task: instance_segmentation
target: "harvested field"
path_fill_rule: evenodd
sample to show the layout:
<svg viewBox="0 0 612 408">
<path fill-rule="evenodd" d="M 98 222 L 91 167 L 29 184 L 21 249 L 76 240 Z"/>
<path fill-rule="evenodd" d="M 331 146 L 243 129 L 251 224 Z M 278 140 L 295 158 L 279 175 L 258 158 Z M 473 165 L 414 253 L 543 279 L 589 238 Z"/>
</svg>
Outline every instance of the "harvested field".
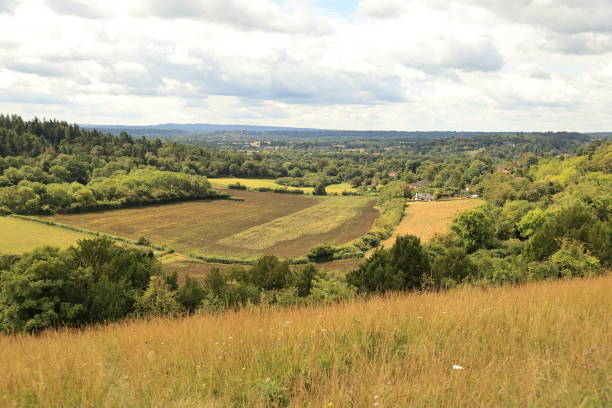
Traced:
<svg viewBox="0 0 612 408">
<path fill-rule="evenodd" d="M 220 200 L 208 200 L 79 214 L 59 215 L 50 217 L 53 221 L 134 239 L 144 236 L 156 245 L 165 244 L 184 254 L 195 253 L 211 256 L 248 259 L 263 254 L 272 254 L 284 257 L 301 257 L 313 246 L 321 242 L 346 243 L 367 233 L 379 213 L 373 208 L 374 200 L 368 197 L 320 197 L 237 191 L 231 191 L 233 196 L 244 198 L 245 202 Z"/>
<path fill-rule="evenodd" d="M 92 237 L 90 235 L 67 230 L 57 227 L 45 225 L 37 222 L 8 217 L 0 217 L 0 254 L 21 254 L 42 246 L 52 246 L 61 248 L 65 248 L 75 243 L 79 239 Z"/>
<path fill-rule="evenodd" d="M 480 206 L 485 202 L 478 199 L 465 199 L 463 200 L 433 201 L 431 202 L 409 202 L 406 207 L 403 220 L 397 227 L 392 237 L 387 240 L 383 243 L 386 248 L 392 246 L 397 235 L 413 234 L 419 237 L 425 242 L 429 241 L 435 233 L 443 233 L 447 231 L 454 217 L 462 211 Z"/>
</svg>

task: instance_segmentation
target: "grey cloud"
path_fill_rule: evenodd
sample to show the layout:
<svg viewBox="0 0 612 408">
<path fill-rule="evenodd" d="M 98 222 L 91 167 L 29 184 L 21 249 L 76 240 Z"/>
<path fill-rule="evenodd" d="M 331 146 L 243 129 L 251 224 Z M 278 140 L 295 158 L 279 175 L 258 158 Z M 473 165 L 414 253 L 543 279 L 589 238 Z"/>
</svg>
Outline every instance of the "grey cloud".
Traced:
<svg viewBox="0 0 612 408">
<path fill-rule="evenodd" d="M 35 74 L 40 76 L 49 77 L 62 77 L 67 74 L 61 69 L 54 66 L 50 64 L 42 63 L 16 62 L 14 63 L 8 63 L 5 67 L 11 70 L 18 72 L 30 74 Z"/>
<path fill-rule="evenodd" d="M 211 55 L 199 55 L 199 65 L 183 65 L 170 62 L 163 52 L 155 49 L 147 49 L 131 55 L 133 61 L 138 61 L 138 66 L 147 68 L 138 70 L 120 69 L 116 64 L 108 69 L 99 79 L 106 83 L 121 86 L 129 93 L 165 96 L 177 96 L 196 99 L 214 95 L 234 96 L 256 100 L 280 101 L 293 104 L 370 104 L 382 101 L 394 102 L 407 100 L 401 89 L 401 78 L 391 75 L 375 75 L 356 72 L 332 71 L 328 68 L 317 67 L 316 62 L 297 61 L 287 56 L 271 60 L 249 60 L 237 57 L 223 57 Z M 116 55 L 116 60 L 121 61 L 121 57 Z M 129 63 L 122 66 L 129 68 Z"/>
<path fill-rule="evenodd" d="M 400 56 L 401 62 L 406 66 L 419 69 L 432 74 L 441 73 L 445 73 L 449 70 L 455 69 L 466 72 L 473 72 L 478 71 L 483 72 L 498 71 L 504 66 L 504 59 L 494 45 L 487 40 L 481 41 L 464 42 L 454 39 L 438 39 L 437 41 L 418 44 L 417 47 L 407 51 L 404 55 Z"/>
<path fill-rule="evenodd" d="M 612 32 L 612 2 L 608 0 L 551 0 L 547 2 L 542 2 L 530 0 L 459 0 L 466 3 L 478 6 L 492 11 L 511 20 L 538 26 L 542 26 L 557 32 L 571 34 L 589 32 Z"/>
<path fill-rule="evenodd" d="M 46 0 L 46 4 L 55 12 L 59 14 L 74 16 L 89 19 L 100 19 L 109 17 L 109 13 L 105 10 L 102 9 L 97 6 L 98 2 L 77 0 Z"/>
<path fill-rule="evenodd" d="M 0 14 L 11 13 L 12 13 L 18 2 L 17 0 L 0 0 Z"/>
<path fill-rule="evenodd" d="M 549 40 L 549 49 L 555 51 L 567 54 L 581 55 L 602 54 L 612 52 L 612 34 L 596 33 L 578 33 L 580 34 L 564 35 L 554 35 Z"/>
<path fill-rule="evenodd" d="M 359 3 L 357 13 L 361 16 L 375 18 L 381 18 L 381 19 L 398 17 L 404 11 L 406 1 L 398 0 L 364 0 Z"/>
<path fill-rule="evenodd" d="M 317 16 L 301 14 L 296 11 L 288 12 L 283 10 L 274 4 L 266 0 L 255 1 L 251 0 L 144 0 L 143 5 L 135 14 L 152 16 L 163 18 L 184 18 L 199 19 L 221 24 L 225 24 L 246 30 L 256 30 L 287 33 L 300 33 L 323 34 L 329 33 L 332 29 L 327 19 Z"/>
</svg>

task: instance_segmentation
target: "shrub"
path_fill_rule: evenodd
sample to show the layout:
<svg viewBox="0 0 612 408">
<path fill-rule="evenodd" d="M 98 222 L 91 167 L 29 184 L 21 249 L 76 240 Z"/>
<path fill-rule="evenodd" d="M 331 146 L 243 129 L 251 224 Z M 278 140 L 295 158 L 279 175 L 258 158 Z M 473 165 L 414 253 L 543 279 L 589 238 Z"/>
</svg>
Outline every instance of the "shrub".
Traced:
<svg viewBox="0 0 612 408">
<path fill-rule="evenodd" d="M 325 262 L 333 260 L 334 256 L 336 252 L 336 247 L 330 244 L 321 244 L 312 248 L 308 251 L 307 256 L 310 261 L 317 262 Z"/>
<path fill-rule="evenodd" d="M 178 290 L 177 297 L 179 303 L 188 311 L 193 311 L 199 306 L 200 306 L 205 297 L 206 294 L 201 284 L 196 280 L 187 275 L 184 285 Z"/>
<path fill-rule="evenodd" d="M 324 184 L 317 184 L 314 188 L 313 195 L 319 196 L 323 196 L 327 195 L 326 189 Z"/>
<path fill-rule="evenodd" d="M 349 300 L 354 297 L 356 290 L 345 281 L 334 275 L 316 277 L 312 285 L 311 293 L 308 297 L 310 301 L 318 303 L 329 303 Z"/>
<path fill-rule="evenodd" d="M 560 249 L 551 256 L 550 260 L 558 269 L 562 277 L 588 276 L 593 275 L 599 272 L 599 260 L 595 257 L 591 256 L 590 252 L 586 249 L 583 243 L 569 239 L 563 239 L 560 245 Z"/>
<path fill-rule="evenodd" d="M 229 184 L 228 187 L 229 189 L 240 190 L 247 190 L 247 186 L 240 183 L 241 182 L 237 182 L 235 183 Z"/>
<path fill-rule="evenodd" d="M 145 316 L 143 315 L 163 316 L 177 313 L 182 309 L 175 297 L 175 294 L 162 276 L 151 276 L 148 288 L 136 301 L 136 314 Z"/>
<path fill-rule="evenodd" d="M 411 235 L 399 236 L 391 250 L 377 249 L 373 255 L 356 269 L 347 274 L 347 279 L 350 284 L 356 287 L 362 292 L 383 292 L 393 290 L 408 290 L 420 288 L 424 279 L 429 276 L 430 270 L 429 256 L 422 246 L 418 237 Z"/>
</svg>

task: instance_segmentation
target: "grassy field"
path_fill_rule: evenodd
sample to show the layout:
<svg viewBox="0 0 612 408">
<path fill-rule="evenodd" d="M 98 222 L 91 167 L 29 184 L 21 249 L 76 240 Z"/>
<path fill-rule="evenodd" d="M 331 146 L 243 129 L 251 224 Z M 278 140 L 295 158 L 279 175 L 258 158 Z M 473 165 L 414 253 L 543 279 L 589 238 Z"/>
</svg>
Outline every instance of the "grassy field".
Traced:
<svg viewBox="0 0 612 408">
<path fill-rule="evenodd" d="M 404 217 L 401 223 L 397 226 L 393 236 L 383 243 L 385 247 L 389 247 L 393 245 L 396 236 L 401 235 L 412 234 L 420 237 L 422 241 L 426 242 L 433 237 L 434 233 L 443 233 L 447 231 L 453 219 L 459 212 L 483 205 L 484 201 L 477 199 L 466 199 L 462 200 L 435 201 L 429 202 L 409 202 L 405 210 Z"/>
<path fill-rule="evenodd" d="M 80 233 L 38 223 L 9 217 L 0 217 L 0 254 L 21 254 L 42 246 L 51 246 L 63 248 L 67 247 L 75 243 L 78 239 L 87 238 L 91 238 L 91 235 Z"/>
<path fill-rule="evenodd" d="M 285 186 L 278 184 L 272 179 L 261 179 L 239 178 L 208 178 L 209 182 L 215 187 L 220 188 L 227 188 L 231 184 L 239 183 L 246 186 L 251 189 L 258 188 L 286 188 L 292 190 L 302 190 L 306 193 L 312 193 L 313 188 L 308 187 L 298 188 Z"/>
<path fill-rule="evenodd" d="M 226 188 L 231 184 L 238 182 L 252 189 L 264 187 L 265 188 L 287 188 L 291 190 L 302 190 L 306 193 L 311 194 L 315 190 L 311 187 L 302 187 L 298 188 L 294 187 L 289 187 L 278 184 L 273 179 L 259 179 L 237 178 L 209 178 L 209 180 L 214 187 L 222 188 Z M 340 194 L 344 191 L 350 191 L 352 192 L 357 191 L 348 183 L 342 183 L 327 186 L 326 190 L 328 194 Z"/>
<path fill-rule="evenodd" d="M 245 202 L 220 200 L 191 202 L 79 214 L 59 215 L 51 217 L 53 221 L 134 239 L 144 236 L 157 245 L 166 244 L 178 251 L 187 254 L 193 252 L 207 255 L 236 258 L 250 258 L 264 253 L 274 254 L 283 257 L 301 257 L 314 245 L 324 242 L 346 243 L 368 232 L 378 213 L 373 207 L 375 201 L 369 197 L 320 197 L 238 191 L 232 191 L 232 195 L 244 198 Z"/>
<path fill-rule="evenodd" d="M 127 322 L 79 331 L 50 331 L 37 336 L 0 336 L 0 406 L 10 407 L 375 407 L 609 407 L 612 403 L 612 301 L 612 276 L 593 279 L 545 282 L 524 286 L 483 290 L 474 288 L 444 293 L 398 295 L 334 305 L 305 308 L 251 310 L 185 318 Z"/>
</svg>

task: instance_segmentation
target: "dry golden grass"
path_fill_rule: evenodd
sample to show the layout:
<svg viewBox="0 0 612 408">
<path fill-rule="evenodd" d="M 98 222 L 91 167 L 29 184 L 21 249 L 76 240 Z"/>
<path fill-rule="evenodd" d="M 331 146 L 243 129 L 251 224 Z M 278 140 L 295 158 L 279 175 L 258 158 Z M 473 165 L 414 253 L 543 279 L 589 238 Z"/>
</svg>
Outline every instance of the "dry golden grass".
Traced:
<svg viewBox="0 0 612 408">
<path fill-rule="evenodd" d="M 344 304 L 298 309 L 260 309 L 186 318 L 128 322 L 80 331 L 46 332 L 39 336 L 0 336 L 0 405 L 4 407 L 262 407 L 279 406 L 302 407 L 418 407 L 603 407 L 612 405 L 612 325 L 612 276 L 593 279 L 537 283 L 529 286 L 491 289 L 463 289 L 447 293 L 399 295 Z M 452 365 L 461 365 L 464 370 L 453 370 Z"/>
<path fill-rule="evenodd" d="M 433 237 L 435 233 L 445 233 L 456 215 L 462 211 L 480 206 L 485 202 L 478 199 L 455 199 L 457 200 L 422 202 L 409 202 L 406 207 L 403 220 L 396 228 L 392 237 L 383 242 L 384 247 L 391 247 L 395 241 L 397 235 L 402 235 L 411 234 L 420 237 L 423 242 L 427 242 Z"/>
</svg>

